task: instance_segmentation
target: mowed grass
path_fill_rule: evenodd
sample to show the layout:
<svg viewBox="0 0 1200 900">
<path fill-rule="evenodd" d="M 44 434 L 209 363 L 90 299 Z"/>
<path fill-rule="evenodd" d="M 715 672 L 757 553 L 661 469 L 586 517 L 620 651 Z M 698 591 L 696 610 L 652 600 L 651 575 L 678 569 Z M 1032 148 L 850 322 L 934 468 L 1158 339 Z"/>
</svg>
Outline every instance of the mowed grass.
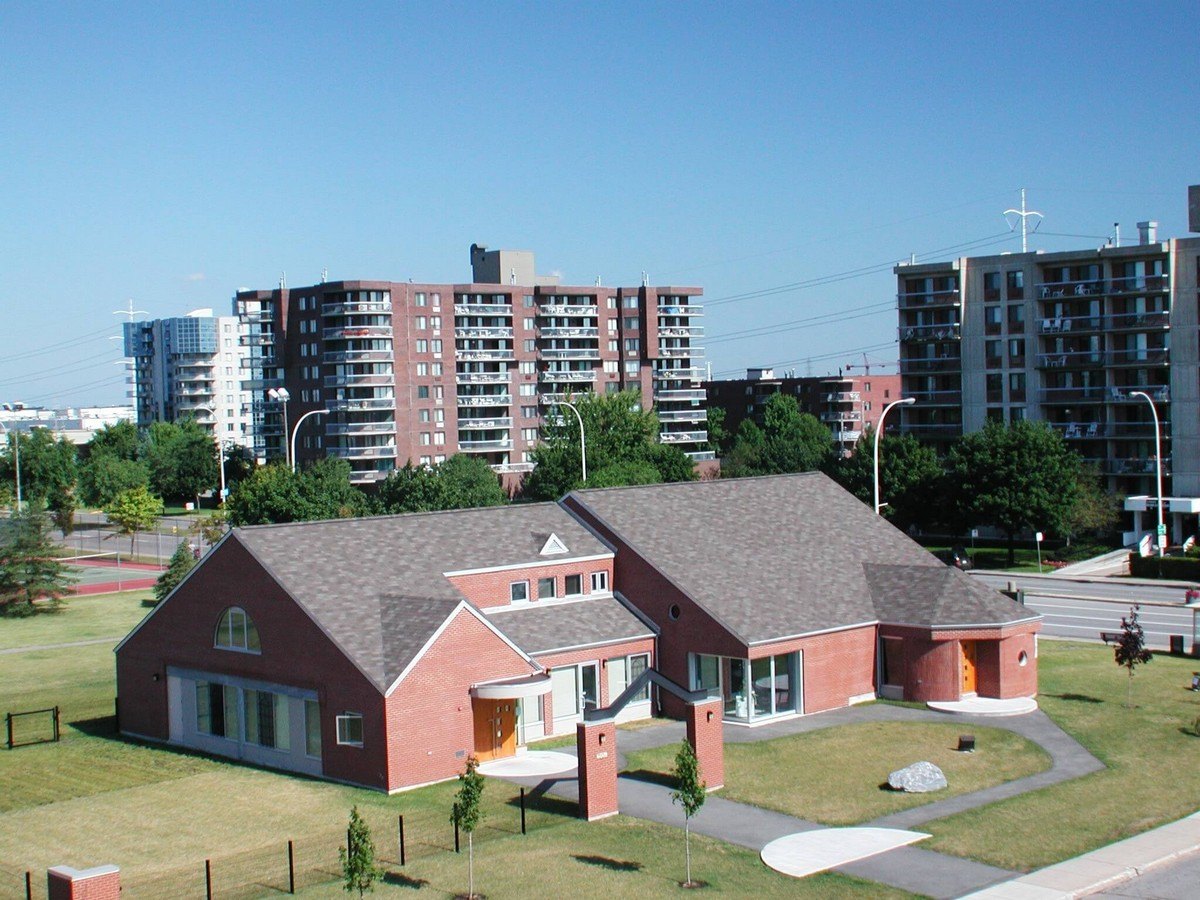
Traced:
<svg viewBox="0 0 1200 900">
<path fill-rule="evenodd" d="M 972 727 L 977 741 L 976 753 L 959 753 L 955 748 L 963 727 L 957 724 L 878 722 L 842 726 L 760 742 L 725 744 L 726 784 L 721 796 L 829 825 L 853 825 L 916 806 L 981 789 L 1046 770 L 1052 762 L 1042 748 L 1007 730 Z M 944 771 L 950 787 L 932 794 L 912 794 L 890 790 L 886 783 L 890 772 L 921 760 L 932 762 Z M 678 744 L 628 755 L 627 773 L 640 770 L 654 776 L 671 771 Z"/>
<path fill-rule="evenodd" d="M 394 796 L 255 768 L 162 747 L 119 740 L 112 732 L 114 677 L 112 646 L 105 644 L 0 654 L 0 708 L 21 709 L 60 705 L 64 726 L 62 742 L 0 751 L 0 897 L 22 896 L 24 871 L 41 872 L 51 865 L 118 864 L 128 895 L 143 898 L 194 896 L 204 891 L 204 861 L 210 859 L 216 893 L 225 898 L 275 895 L 287 889 L 287 841 L 293 841 L 298 888 L 313 896 L 342 896 L 337 855 L 351 806 L 357 806 L 371 826 L 382 862 L 391 874 L 379 892 L 440 897 L 465 892 L 465 855 L 455 855 L 450 810 L 456 783 L 443 783 Z M 588 824 L 578 821 L 575 805 L 547 797 L 527 799 L 527 835 L 521 835 L 517 787 L 488 779 L 484 800 L 485 820 L 475 835 L 479 883 L 490 897 L 592 896 L 613 890 L 655 897 L 676 892 L 683 877 L 682 831 L 623 817 Z M 694 874 L 722 894 L 838 897 L 903 897 L 882 885 L 825 874 L 798 883 L 764 867 L 755 853 L 703 838 L 694 838 Z M 64 643 L 91 628 L 130 627 L 145 613 L 137 596 L 99 607 L 106 598 L 89 598 L 55 615 L 22 621 L 26 640 L 38 646 Z M 407 867 L 399 868 L 398 816 L 405 817 Z"/>
<path fill-rule="evenodd" d="M 154 597 L 150 590 L 128 592 L 67 598 L 57 612 L 44 613 L 24 618 L 0 618 L 0 650 L 42 645 L 50 645 L 110 637 L 123 637 L 150 611 L 141 601 Z"/>
<path fill-rule="evenodd" d="M 935 836 L 922 845 L 927 848 L 967 856 L 1005 868 L 1031 870 L 1068 858 L 1195 812 L 1200 805 L 1200 739 L 1190 731 L 1200 712 L 1200 695 L 1187 689 L 1198 661 L 1157 655 L 1152 662 L 1137 669 L 1133 686 L 1134 709 L 1126 708 L 1126 672 L 1114 664 L 1112 648 L 1074 643 L 1043 641 L 1039 660 L 1042 709 L 1109 767 L 1103 771 L 921 826 Z"/>
</svg>

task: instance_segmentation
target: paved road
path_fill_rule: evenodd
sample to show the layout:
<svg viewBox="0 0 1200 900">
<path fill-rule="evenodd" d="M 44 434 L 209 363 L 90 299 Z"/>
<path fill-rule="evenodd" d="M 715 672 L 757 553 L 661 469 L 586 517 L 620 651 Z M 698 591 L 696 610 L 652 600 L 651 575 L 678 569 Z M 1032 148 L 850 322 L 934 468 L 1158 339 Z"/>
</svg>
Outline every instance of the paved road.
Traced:
<svg viewBox="0 0 1200 900">
<path fill-rule="evenodd" d="M 1138 877 L 1111 890 L 1092 895 L 1097 897 L 1140 898 L 1150 900 L 1193 900 L 1200 895 L 1200 852 L 1183 858 L 1176 862 L 1152 869 L 1149 873 Z"/>
<path fill-rule="evenodd" d="M 1149 647 L 1157 649 L 1168 649 L 1170 635 L 1184 635 L 1186 648 L 1191 642 L 1194 612 L 1184 608 L 1184 588 L 1176 586 L 1146 585 L 1120 580 L 1104 581 L 1013 575 L 1007 573 L 975 572 L 974 577 L 998 589 L 1003 589 L 1013 580 L 1025 593 L 1025 605 L 1045 616 L 1043 632 L 1048 635 L 1098 642 L 1101 631 L 1119 631 L 1121 619 L 1135 602 L 1142 605 L 1139 616 Z"/>
</svg>

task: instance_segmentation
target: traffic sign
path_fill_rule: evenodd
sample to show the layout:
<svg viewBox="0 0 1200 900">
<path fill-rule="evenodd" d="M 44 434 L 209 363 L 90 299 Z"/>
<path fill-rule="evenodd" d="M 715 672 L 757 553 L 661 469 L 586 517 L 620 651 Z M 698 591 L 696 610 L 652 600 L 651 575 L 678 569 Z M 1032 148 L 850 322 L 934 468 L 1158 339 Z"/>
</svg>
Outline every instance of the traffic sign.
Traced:
<svg viewBox="0 0 1200 900">
<path fill-rule="evenodd" d="M 1166 536 L 1167 530 L 1165 523 L 1160 523 L 1157 527 L 1157 534 L 1161 537 Z"/>
</svg>

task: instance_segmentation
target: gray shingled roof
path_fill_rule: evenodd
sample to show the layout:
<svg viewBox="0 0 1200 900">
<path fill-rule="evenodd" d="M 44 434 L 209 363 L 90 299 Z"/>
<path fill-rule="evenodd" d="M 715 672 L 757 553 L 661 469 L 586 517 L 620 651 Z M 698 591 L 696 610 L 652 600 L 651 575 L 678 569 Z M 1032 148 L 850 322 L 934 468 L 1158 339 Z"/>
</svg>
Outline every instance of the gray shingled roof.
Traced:
<svg viewBox="0 0 1200 900">
<path fill-rule="evenodd" d="M 981 615 L 988 624 L 1029 619 L 1028 611 L 998 593 L 958 578 L 944 581 L 949 568 L 822 473 L 792 475 L 578 491 L 571 495 L 738 637 L 748 644 L 873 621 L 925 624 L 947 617 L 957 625 Z M 931 571 L 928 593 L 911 572 L 903 577 L 886 567 Z M 884 567 L 868 581 L 868 569 Z"/>
<path fill-rule="evenodd" d="M 514 607 L 502 607 L 486 611 L 490 622 L 530 655 L 566 649 L 653 636 L 654 631 L 613 597 L 601 597 L 586 600 L 542 605 L 536 603 Z"/>
<path fill-rule="evenodd" d="M 544 503 L 434 513 L 236 528 L 231 536 L 242 543 L 381 690 L 386 690 L 463 597 L 441 573 L 524 564 L 536 564 L 611 553 L 599 540 L 556 504 Z M 538 554 L 551 533 L 557 534 L 570 552 L 545 558 Z"/>
</svg>

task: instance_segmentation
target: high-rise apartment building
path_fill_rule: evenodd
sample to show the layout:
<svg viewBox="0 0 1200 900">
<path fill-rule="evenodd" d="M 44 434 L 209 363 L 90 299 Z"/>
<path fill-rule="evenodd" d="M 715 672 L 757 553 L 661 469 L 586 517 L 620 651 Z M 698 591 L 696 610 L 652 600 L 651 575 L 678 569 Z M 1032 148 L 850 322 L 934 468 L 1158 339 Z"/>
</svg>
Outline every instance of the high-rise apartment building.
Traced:
<svg viewBox="0 0 1200 900">
<path fill-rule="evenodd" d="M 815 416 L 831 430 L 837 452 L 845 456 L 850 454 L 866 429 L 875 427 L 887 404 L 901 397 L 899 374 L 804 376 L 778 375 L 770 368 L 748 369 L 746 378 L 711 381 L 706 384 L 708 404 L 725 410 L 724 428 L 732 435 L 736 433 L 743 421 L 749 419 L 762 427 L 764 407 L 773 394 L 782 393 L 794 396 L 801 410 Z M 894 428 L 893 419 L 888 419 L 888 430 Z"/>
<path fill-rule="evenodd" d="M 1027 418 L 1049 422 L 1083 458 L 1106 475 L 1110 490 L 1149 500 L 1127 502 L 1127 509 L 1143 511 L 1154 506 L 1157 466 L 1153 413 L 1160 419 L 1164 492 L 1174 540 L 1180 540 L 1185 530 L 1181 517 L 1200 511 L 1200 385 L 1197 271 L 1200 260 L 1200 238 L 1158 240 L 1155 222 L 1141 222 L 1137 244 L 1067 252 L 1036 252 L 965 258 L 939 263 L 897 265 L 899 332 L 903 394 L 917 401 L 902 411 L 902 430 L 944 449 L 958 436 L 978 430 L 990 419 L 1009 422 Z"/>
<path fill-rule="evenodd" d="M 661 438 L 697 459 L 708 458 L 698 287 L 570 287 L 534 273 L 533 254 L 523 251 L 491 251 L 472 245 L 473 282 L 465 284 L 422 284 L 379 281 L 337 281 L 296 288 L 238 292 L 233 302 L 244 327 L 246 388 L 253 391 L 252 416 L 261 452 L 284 457 L 292 435 L 299 461 L 331 455 L 348 459 L 355 484 L 371 483 L 406 462 L 434 464 L 458 452 L 479 455 L 500 473 L 528 472 L 542 422 L 558 402 L 587 391 L 610 392 L 633 387 L 659 412 Z"/>
<path fill-rule="evenodd" d="M 225 443 L 251 447 L 253 443 L 249 416 L 250 396 L 242 384 L 244 347 L 240 334 L 241 326 L 236 316 L 214 316 L 212 309 L 199 309 L 180 317 L 124 323 L 124 353 L 132 359 L 136 386 L 135 407 L 138 426 L 162 421 L 171 422 L 190 416 Z"/>
</svg>

